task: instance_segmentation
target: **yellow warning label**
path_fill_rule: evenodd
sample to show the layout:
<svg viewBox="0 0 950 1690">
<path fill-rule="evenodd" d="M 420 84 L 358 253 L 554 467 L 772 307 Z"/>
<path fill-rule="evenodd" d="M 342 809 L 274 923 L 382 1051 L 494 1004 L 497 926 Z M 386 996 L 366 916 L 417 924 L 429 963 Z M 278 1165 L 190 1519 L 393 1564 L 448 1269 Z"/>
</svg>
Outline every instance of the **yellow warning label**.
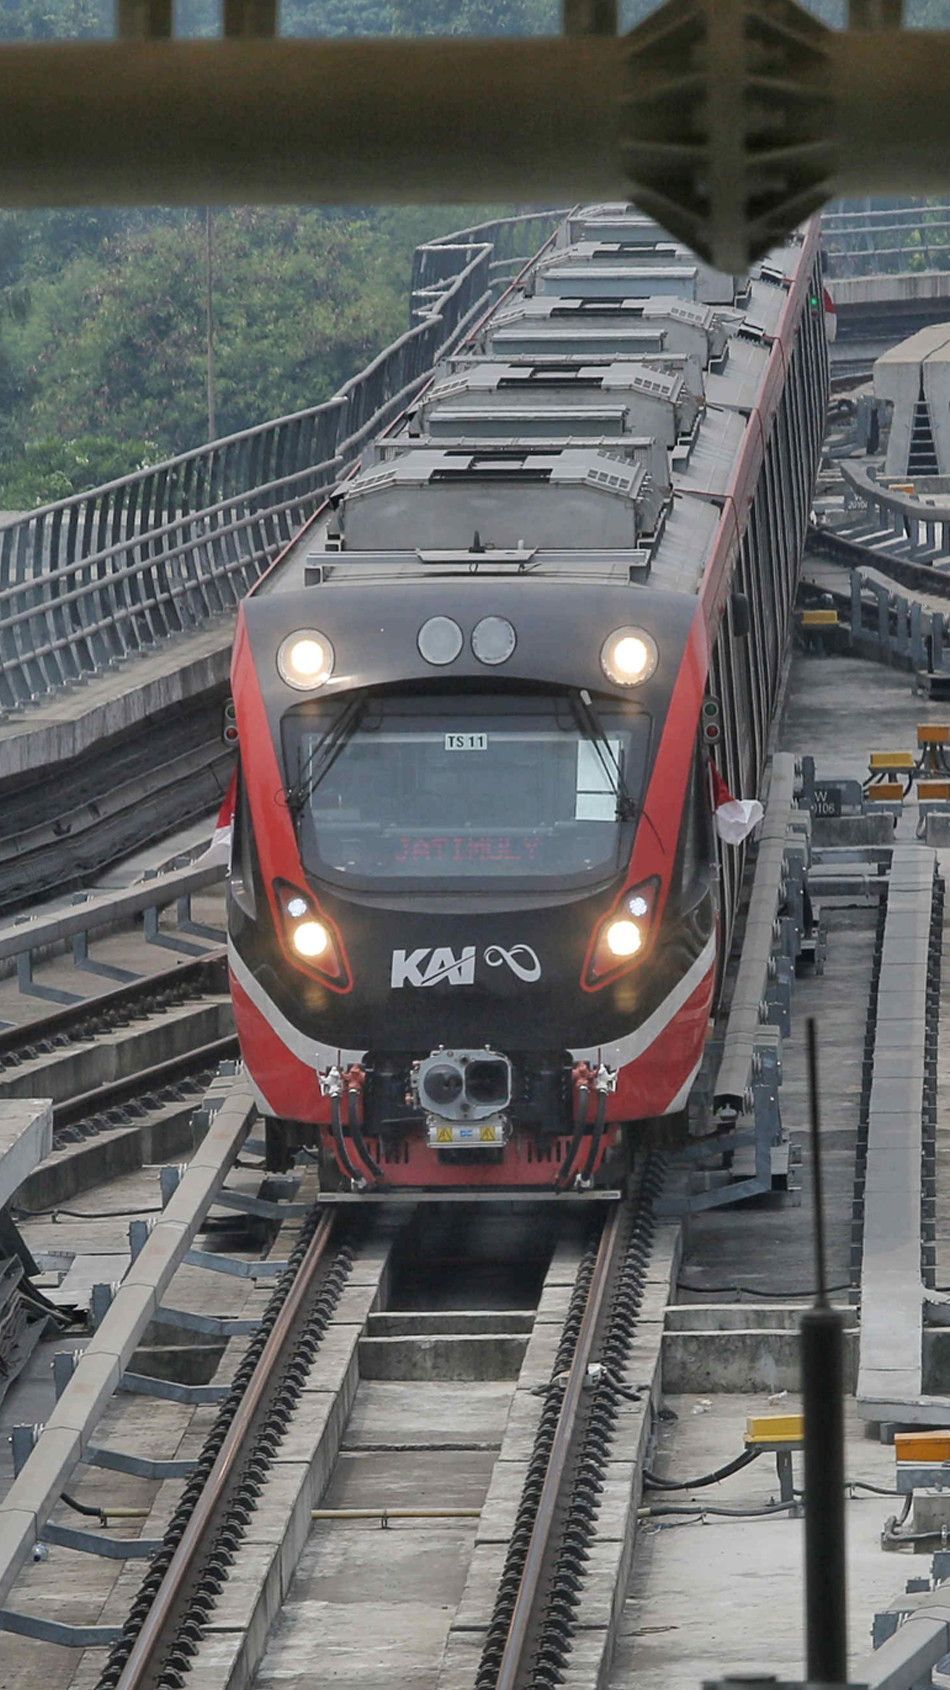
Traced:
<svg viewBox="0 0 950 1690">
<path fill-rule="evenodd" d="M 437 1129 L 436 1140 L 439 1143 L 447 1143 L 451 1144 L 453 1141 L 453 1136 L 452 1129 L 448 1127 L 441 1127 Z"/>
<path fill-rule="evenodd" d="M 480 1136 L 481 1142 L 493 1143 L 496 1142 L 496 1130 L 494 1126 L 490 1125 L 486 1125 L 481 1128 Z"/>
</svg>

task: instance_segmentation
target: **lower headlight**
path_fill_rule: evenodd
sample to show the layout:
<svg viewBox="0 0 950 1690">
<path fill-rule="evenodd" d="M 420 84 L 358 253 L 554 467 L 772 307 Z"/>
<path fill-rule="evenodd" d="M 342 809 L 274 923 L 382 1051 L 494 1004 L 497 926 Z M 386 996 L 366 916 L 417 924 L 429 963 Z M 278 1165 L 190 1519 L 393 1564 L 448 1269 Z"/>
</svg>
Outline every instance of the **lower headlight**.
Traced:
<svg viewBox="0 0 950 1690">
<path fill-rule="evenodd" d="M 331 938 L 327 929 L 321 922 L 314 920 L 305 920 L 293 927 L 290 934 L 291 944 L 300 956 L 309 960 L 317 959 L 325 954 L 331 944 Z"/>
<path fill-rule="evenodd" d="M 612 955 L 620 960 L 632 957 L 638 953 L 643 943 L 643 936 L 640 926 L 632 919 L 620 918 L 609 924 L 604 935 L 607 947 Z"/>
</svg>

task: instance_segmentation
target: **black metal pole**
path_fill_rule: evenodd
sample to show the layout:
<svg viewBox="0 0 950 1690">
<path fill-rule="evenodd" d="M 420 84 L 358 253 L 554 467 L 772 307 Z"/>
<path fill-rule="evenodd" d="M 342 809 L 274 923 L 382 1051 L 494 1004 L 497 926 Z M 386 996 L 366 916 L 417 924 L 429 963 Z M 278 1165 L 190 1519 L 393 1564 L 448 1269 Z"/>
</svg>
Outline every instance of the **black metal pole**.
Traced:
<svg viewBox="0 0 950 1690">
<path fill-rule="evenodd" d="M 820 1139 L 816 1023 L 810 1018 L 807 1024 L 807 1043 L 814 1195 L 817 1292 L 815 1304 L 801 1320 L 801 1351 L 805 1429 L 804 1472 L 805 1494 L 805 1573 L 807 1681 L 814 1684 L 843 1685 L 847 1683 L 844 1430 L 843 1415 L 844 1370 L 843 1365 L 844 1329 L 842 1314 L 827 1303 L 823 1193 Z"/>
</svg>

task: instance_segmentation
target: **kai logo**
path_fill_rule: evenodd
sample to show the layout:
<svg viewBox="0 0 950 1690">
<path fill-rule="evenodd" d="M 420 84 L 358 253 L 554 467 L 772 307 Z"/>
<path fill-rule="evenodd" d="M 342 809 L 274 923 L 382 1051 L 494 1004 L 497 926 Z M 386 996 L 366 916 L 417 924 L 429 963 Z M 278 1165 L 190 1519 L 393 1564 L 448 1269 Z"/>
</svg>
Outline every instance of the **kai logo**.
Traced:
<svg viewBox="0 0 950 1690">
<path fill-rule="evenodd" d="M 391 986 L 398 989 L 407 986 L 423 988 L 441 983 L 454 986 L 472 986 L 475 980 L 476 946 L 464 946 L 457 955 L 450 947 L 420 948 L 408 952 L 402 949 L 393 951 L 391 967 Z M 541 977 L 541 964 L 534 950 L 524 943 L 518 943 L 507 949 L 496 944 L 488 946 L 483 954 L 485 964 L 492 969 L 505 965 L 520 980 L 532 983 Z"/>
<path fill-rule="evenodd" d="M 395 988 L 406 986 L 429 987 L 441 982 L 453 985 L 469 986 L 474 983 L 476 952 L 475 946 L 465 946 L 457 956 L 452 949 L 445 947 L 416 949 L 408 953 L 404 950 L 395 950 L 392 957 L 391 986 Z"/>
</svg>

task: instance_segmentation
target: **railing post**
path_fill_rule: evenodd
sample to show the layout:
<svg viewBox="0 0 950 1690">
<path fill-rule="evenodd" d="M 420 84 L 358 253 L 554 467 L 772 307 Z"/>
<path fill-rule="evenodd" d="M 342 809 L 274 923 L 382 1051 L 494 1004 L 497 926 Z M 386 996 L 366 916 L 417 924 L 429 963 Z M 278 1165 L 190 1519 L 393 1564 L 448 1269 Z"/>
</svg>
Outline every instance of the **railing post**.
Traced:
<svg viewBox="0 0 950 1690">
<path fill-rule="evenodd" d="M 167 38 L 172 37 L 173 9 L 172 0 L 117 0 L 116 11 L 116 33 L 121 39 L 141 40 Z"/>
</svg>

